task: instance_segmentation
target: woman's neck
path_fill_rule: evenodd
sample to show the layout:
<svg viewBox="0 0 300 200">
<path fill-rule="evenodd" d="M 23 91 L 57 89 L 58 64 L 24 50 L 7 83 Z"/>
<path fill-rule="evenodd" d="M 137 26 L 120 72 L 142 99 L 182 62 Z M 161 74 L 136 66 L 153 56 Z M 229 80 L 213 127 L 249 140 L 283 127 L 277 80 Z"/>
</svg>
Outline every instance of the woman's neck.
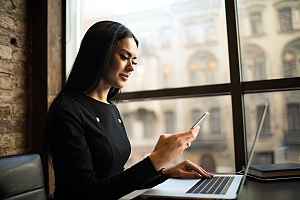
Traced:
<svg viewBox="0 0 300 200">
<path fill-rule="evenodd" d="M 99 88 L 95 89 L 97 90 L 91 91 L 93 92 L 86 94 L 92 98 L 101 102 L 109 104 L 107 100 L 107 97 L 109 90 L 99 90 Z"/>
</svg>

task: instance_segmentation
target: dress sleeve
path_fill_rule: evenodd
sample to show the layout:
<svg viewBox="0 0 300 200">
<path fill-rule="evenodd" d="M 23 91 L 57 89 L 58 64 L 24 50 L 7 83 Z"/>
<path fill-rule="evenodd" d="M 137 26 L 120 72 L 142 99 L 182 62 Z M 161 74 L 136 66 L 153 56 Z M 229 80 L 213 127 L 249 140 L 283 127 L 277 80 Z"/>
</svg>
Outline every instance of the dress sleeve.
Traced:
<svg viewBox="0 0 300 200">
<path fill-rule="evenodd" d="M 56 199 L 87 199 L 91 200 L 96 199 L 117 199 L 137 189 L 145 188 L 162 182 L 166 180 L 160 173 L 156 171 L 149 157 L 146 158 L 129 168 L 115 175 L 101 179 L 96 179 L 91 156 L 88 146 L 85 139 L 81 116 L 74 103 L 65 97 L 63 97 L 54 101 L 51 106 L 48 113 L 46 125 L 46 135 L 50 149 L 55 173 L 55 193 Z"/>
</svg>

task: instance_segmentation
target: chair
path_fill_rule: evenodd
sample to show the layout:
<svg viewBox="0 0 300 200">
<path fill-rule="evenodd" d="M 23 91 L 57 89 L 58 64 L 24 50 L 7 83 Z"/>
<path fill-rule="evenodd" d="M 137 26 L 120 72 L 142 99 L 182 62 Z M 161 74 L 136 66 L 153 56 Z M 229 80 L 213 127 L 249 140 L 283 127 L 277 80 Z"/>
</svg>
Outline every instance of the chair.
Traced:
<svg viewBox="0 0 300 200">
<path fill-rule="evenodd" d="M 0 157 L 0 199 L 3 200 L 47 200 L 44 185 L 43 170 L 40 156 L 37 154 L 25 154 L 23 155 L 16 155 Z"/>
</svg>

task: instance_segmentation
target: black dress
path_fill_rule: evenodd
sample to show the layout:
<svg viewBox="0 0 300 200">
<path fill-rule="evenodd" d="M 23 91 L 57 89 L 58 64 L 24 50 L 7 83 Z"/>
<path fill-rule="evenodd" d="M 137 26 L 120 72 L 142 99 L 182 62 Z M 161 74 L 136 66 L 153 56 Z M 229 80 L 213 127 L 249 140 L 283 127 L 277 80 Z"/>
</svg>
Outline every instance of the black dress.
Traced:
<svg viewBox="0 0 300 200">
<path fill-rule="evenodd" d="M 55 173 L 55 199 L 72 200 L 80 199 L 81 200 L 86 199 L 90 200 L 95 199 L 117 199 L 137 189 L 141 189 L 151 187 L 168 179 L 156 171 L 148 157 L 128 169 L 124 170 L 124 165 L 128 160 L 131 150 L 129 141 L 126 134 L 125 128 L 117 108 L 113 103 L 107 104 L 96 100 L 84 94 L 72 93 L 61 93 L 53 102 L 48 112 L 45 131 L 47 140 L 52 158 L 53 166 Z"/>
</svg>

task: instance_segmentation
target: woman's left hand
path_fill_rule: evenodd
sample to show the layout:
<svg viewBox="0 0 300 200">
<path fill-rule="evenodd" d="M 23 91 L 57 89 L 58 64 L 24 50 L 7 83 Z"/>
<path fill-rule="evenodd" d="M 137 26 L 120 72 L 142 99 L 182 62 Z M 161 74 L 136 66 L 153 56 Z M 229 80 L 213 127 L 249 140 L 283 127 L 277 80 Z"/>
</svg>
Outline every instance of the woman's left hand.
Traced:
<svg viewBox="0 0 300 200">
<path fill-rule="evenodd" d="M 213 175 L 204 170 L 204 169 L 188 160 L 185 160 L 176 165 L 169 168 L 165 169 L 162 170 L 162 174 L 166 175 L 173 178 L 183 178 L 187 179 L 192 178 L 212 178 L 213 176 Z"/>
</svg>

